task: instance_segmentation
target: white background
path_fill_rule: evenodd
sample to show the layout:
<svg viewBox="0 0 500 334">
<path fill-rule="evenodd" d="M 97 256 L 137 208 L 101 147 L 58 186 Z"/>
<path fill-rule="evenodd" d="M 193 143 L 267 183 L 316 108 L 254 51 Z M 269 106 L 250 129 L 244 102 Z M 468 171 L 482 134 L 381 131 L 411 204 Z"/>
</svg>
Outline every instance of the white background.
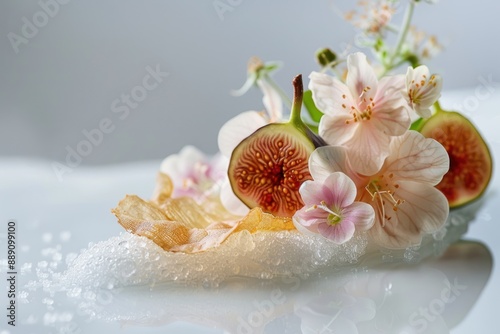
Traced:
<svg viewBox="0 0 500 334">
<path fill-rule="evenodd" d="M 159 159 L 177 151 L 186 144 L 192 144 L 209 153 L 217 151 L 216 136 L 219 128 L 226 120 L 240 112 L 251 109 L 262 110 L 261 95 L 256 90 L 241 98 L 230 97 L 230 90 L 237 88 L 245 81 L 247 60 L 256 54 L 266 60 L 282 60 L 286 66 L 275 75 L 278 82 L 291 93 L 290 79 L 299 72 L 307 75 L 317 68 L 313 55 L 317 48 L 327 46 L 339 51 L 354 40 L 355 30 L 339 16 L 338 8 L 351 9 L 355 1 L 345 0 L 323 0 L 319 1 L 281 0 L 267 1 L 223 0 L 235 4 L 220 17 L 211 1 L 192 0 L 174 1 L 89 0 L 85 1 L 70 0 L 25 44 L 20 44 L 17 54 L 7 36 L 11 32 L 22 36 L 23 16 L 30 20 L 42 9 L 38 1 L 0 1 L 0 156 L 37 156 L 63 162 L 66 156 L 66 145 L 74 149 L 84 137 L 81 131 L 95 129 L 103 118 L 111 119 L 116 128 L 83 160 L 82 164 L 99 164 L 148 159 Z M 498 37 L 500 4 L 494 1 L 441 0 L 435 5 L 421 4 L 416 8 L 415 23 L 423 30 L 437 35 L 447 49 L 429 64 L 432 71 L 444 75 L 444 90 L 477 86 L 479 76 L 500 80 Z M 122 121 L 111 110 L 112 102 L 142 82 L 147 67 L 157 65 L 170 74 L 160 86 L 154 90 Z M 403 5 L 394 22 L 401 21 Z"/>
</svg>

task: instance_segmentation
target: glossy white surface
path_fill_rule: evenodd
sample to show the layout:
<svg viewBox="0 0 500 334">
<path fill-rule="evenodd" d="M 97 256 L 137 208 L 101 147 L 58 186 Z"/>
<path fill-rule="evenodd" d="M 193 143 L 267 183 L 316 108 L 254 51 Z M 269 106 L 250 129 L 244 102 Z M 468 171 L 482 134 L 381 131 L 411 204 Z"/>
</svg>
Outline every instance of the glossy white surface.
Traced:
<svg viewBox="0 0 500 334">
<path fill-rule="evenodd" d="M 59 244 L 63 263 L 66 256 L 87 247 L 88 243 L 105 240 L 123 231 L 109 211 L 128 192 L 147 198 L 152 193 L 158 161 L 94 168 L 79 167 L 61 183 L 57 180 L 49 162 L 26 159 L 4 159 L 0 160 L 0 201 L 1 241 L 0 258 L 5 259 L 5 227 L 8 219 L 16 219 L 18 226 L 18 264 L 32 263 L 32 269 L 19 277 L 18 290 L 30 293 L 20 300 L 18 318 L 19 326 L 14 329 L 6 327 L 4 319 L 0 324 L 0 333 L 257 333 L 495 333 L 498 310 L 500 271 L 493 261 L 500 256 L 500 228 L 497 222 L 500 212 L 498 196 L 500 185 L 498 179 L 499 167 L 495 164 L 495 176 L 487 194 L 487 200 L 464 238 L 480 243 L 460 243 L 451 247 L 444 257 L 430 260 L 416 266 L 382 267 L 326 274 L 314 279 L 298 279 L 267 283 L 245 280 L 228 282 L 216 290 L 162 286 L 100 291 L 84 305 L 74 294 L 56 293 L 52 296 L 40 288 L 30 291 L 25 287 L 34 276 L 39 261 L 51 261 L 52 254 L 46 249 L 56 249 Z M 497 113 L 500 97 L 496 92 L 491 98 L 480 101 L 481 109 L 468 114 L 486 136 L 495 157 L 500 157 L 500 118 Z M 444 94 L 443 107 L 452 106 L 474 95 L 474 90 Z M 4 309 L 6 297 L 2 292 L 0 309 Z M 446 289 L 449 283 L 454 288 L 450 294 Z M 65 266 L 60 266 L 53 271 L 60 272 Z"/>
</svg>

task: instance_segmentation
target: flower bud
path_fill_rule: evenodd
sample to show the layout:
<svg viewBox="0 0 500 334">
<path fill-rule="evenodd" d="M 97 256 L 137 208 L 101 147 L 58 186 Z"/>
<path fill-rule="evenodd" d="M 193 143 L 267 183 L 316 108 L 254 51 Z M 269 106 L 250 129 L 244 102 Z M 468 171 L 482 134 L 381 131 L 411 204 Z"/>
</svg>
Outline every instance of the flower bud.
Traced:
<svg viewBox="0 0 500 334">
<path fill-rule="evenodd" d="M 318 49 L 315 54 L 317 62 L 323 67 L 329 66 L 335 61 L 337 57 L 335 53 L 328 48 Z"/>
</svg>

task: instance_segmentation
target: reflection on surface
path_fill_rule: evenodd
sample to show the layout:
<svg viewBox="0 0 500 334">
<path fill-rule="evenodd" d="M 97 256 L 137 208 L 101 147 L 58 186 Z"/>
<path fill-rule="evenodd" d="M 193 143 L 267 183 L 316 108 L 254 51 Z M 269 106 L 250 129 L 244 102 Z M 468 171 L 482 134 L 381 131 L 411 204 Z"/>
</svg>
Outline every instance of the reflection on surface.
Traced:
<svg viewBox="0 0 500 334">
<path fill-rule="evenodd" d="M 173 285 L 129 288 L 97 292 L 97 297 L 87 301 L 82 297 L 76 301 L 82 319 L 91 317 L 92 321 L 79 323 L 80 329 L 98 329 L 100 324 L 119 323 L 131 330 L 138 329 L 142 332 L 185 333 L 221 332 L 230 333 L 447 333 L 462 320 L 474 305 L 489 278 L 492 266 L 491 252 L 482 244 L 462 241 L 451 246 L 441 258 L 426 261 L 415 266 L 387 266 L 326 274 L 313 278 L 289 277 L 270 282 L 245 279 L 234 279 L 221 285 L 218 289 L 205 289 L 201 287 L 181 287 Z M 170 325 L 180 320 L 182 324 Z"/>
</svg>

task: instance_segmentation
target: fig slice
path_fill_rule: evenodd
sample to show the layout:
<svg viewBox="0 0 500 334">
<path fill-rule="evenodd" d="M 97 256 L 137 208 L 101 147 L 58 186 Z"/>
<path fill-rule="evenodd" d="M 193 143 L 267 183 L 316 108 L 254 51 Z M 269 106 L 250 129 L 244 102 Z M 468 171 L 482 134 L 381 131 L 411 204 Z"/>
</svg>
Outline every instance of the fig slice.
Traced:
<svg viewBox="0 0 500 334">
<path fill-rule="evenodd" d="M 302 103 L 303 93 L 302 76 L 298 75 L 293 79 L 294 96 L 290 119 L 287 123 L 271 123 L 260 128 L 241 142 L 233 151 L 228 170 L 228 174 L 232 189 L 236 196 L 250 208 L 260 207 L 264 212 L 283 217 L 290 217 L 304 205 L 299 192 L 300 185 L 305 181 L 312 179 L 308 167 L 308 160 L 310 155 L 317 147 L 327 145 L 322 139 L 316 135 L 305 125 L 300 116 Z"/>
<path fill-rule="evenodd" d="M 490 181 L 492 174 L 492 157 L 489 149 L 486 143 L 474 125 L 463 115 L 457 112 L 443 110 L 436 101 L 436 113 L 428 119 L 420 122 L 416 129 L 422 133 L 425 137 L 433 138 L 442 144 L 448 153 L 450 158 L 450 169 L 444 176 L 442 180 L 436 187 L 447 197 L 450 208 L 457 208 L 465 205 L 479 198 L 485 191 Z"/>
</svg>

